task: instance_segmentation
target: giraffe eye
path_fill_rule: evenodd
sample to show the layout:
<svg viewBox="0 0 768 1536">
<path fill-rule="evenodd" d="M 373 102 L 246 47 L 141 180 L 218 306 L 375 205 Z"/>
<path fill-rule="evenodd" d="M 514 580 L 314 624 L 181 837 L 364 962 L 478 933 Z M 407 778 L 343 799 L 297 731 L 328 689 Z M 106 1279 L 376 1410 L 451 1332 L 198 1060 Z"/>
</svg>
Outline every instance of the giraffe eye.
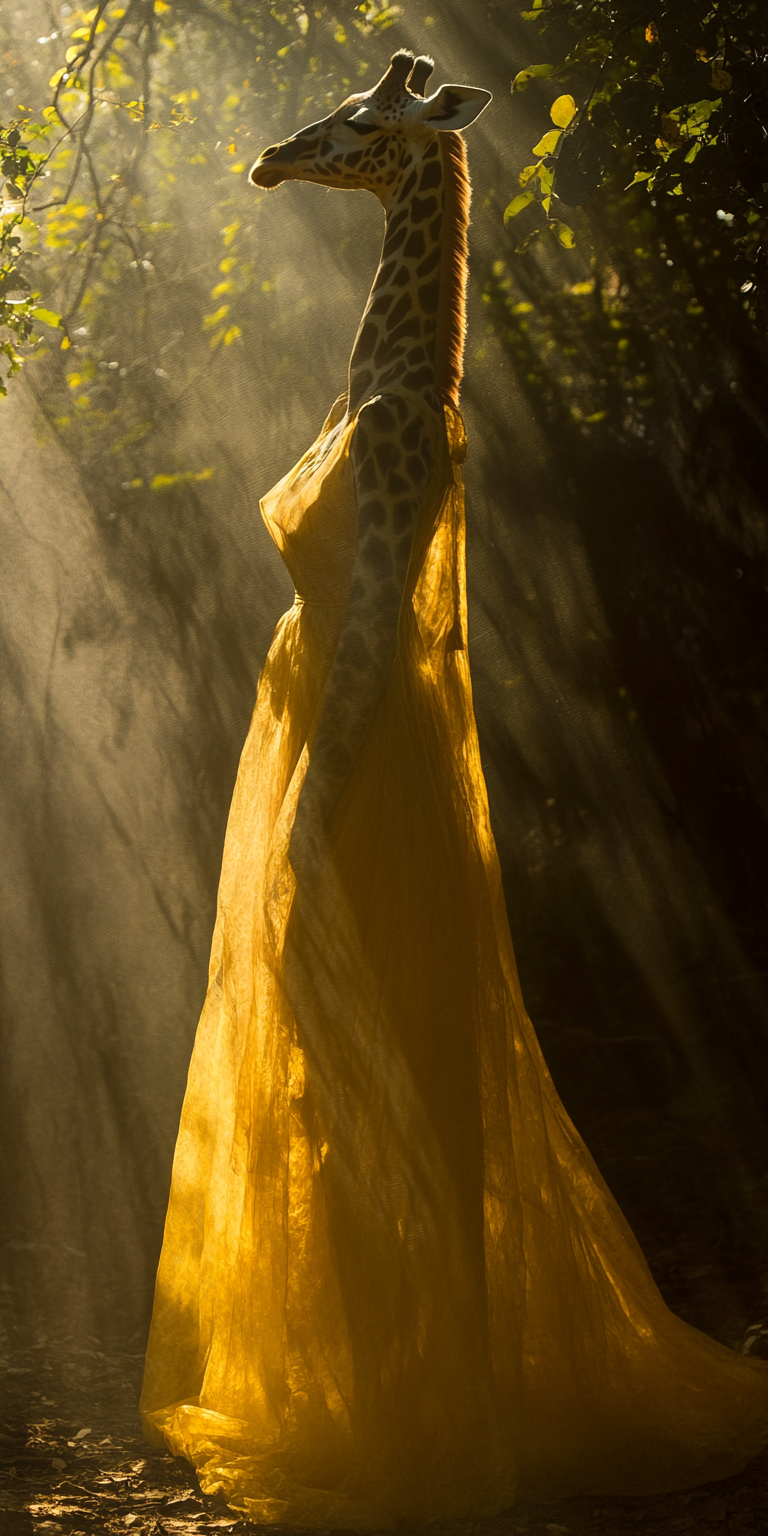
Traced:
<svg viewBox="0 0 768 1536">
<path fill-rule="evenodd" d="M 347 126 L 358 134 L 367 135 L 377 131 L 377 125 L 368 123 L 359 123 L 349 119 Z"/>
</svg>

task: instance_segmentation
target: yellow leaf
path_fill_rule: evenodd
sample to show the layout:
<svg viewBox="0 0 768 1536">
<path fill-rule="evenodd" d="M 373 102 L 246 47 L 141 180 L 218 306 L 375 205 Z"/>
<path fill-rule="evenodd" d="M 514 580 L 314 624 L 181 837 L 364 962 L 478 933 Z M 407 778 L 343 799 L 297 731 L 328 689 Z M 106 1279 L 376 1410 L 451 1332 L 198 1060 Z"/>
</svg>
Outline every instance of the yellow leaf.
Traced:
<svg viewBox="0 0 768 1536">
<path fill-rule="evenodd" d="M 527 191 L 520 194 L 510 202 L 504 213 L 504 222 L 506 223 L 517 216 L 521 211 L 534 201 L 534 193 L 531 191 Z"/>
<path fill-rule="evenodd" d="M 732 84 L 732 76 L 728 71 L 718 66 L 713 65 L 712 70 L 712 84 L 715 89 L 720 90 L 728 90 Z"/>
<path fill-rule="evenodd" d="M 223 339 L 225 347 L 229 345 L 241 335 L 241 329 L 236 325 L 232 325 L 226 331 Z"/>
<path fill-rule="evenodd" d="M 154 12 L 157 14 L 162 14 L 170 10 L 170 5 L 164 0 L 155 0 L 154 7 Z"/>
<path fill-rule="evenodd" d="M 230 172 L 233 174 L 242 174 L 246 168 L 245 162 L 238 162 L 230 167 Z"/>
<path fill-rule="evenodd" d="M 557 129 L 552 129 L 544 135 L 537 145 L 533 146 L 532 153 L 536 155 L 543 156 L 553 152 L 558 142 L 561 135 L 561 131 Z"/>
<path fill-rule="evenodd" d="M 551 107 L 551 119 L 559 128 L 564 129 L 569 125 L 577 110 L 574 98 L 569 94 L 565 94 L 558 97 Z"/>
<path fill-rule="evenodd" d="M 215 299 L 230 291 L 234 285 L 232 281 L 223 281 L 215 286 L 211 291 L 211 297 Z"/>
<path fill-rule="evenodd" d="M 211 314 L 203 317 L 203 328 L 208 330 L 219 324 L 222 319 L 229 313 L 230 305 L 222 305 L 218 310 Z"/>
<path fill-rule="evenodd" d="M 559 220 L 554 220 L 553 223 L 558 241 L 564 247 L 570 249 L 575 247 L 576 243 L 575 236 L 573 230 L 563 222 Z"/>
<path fill-rule="evenodd" d="M 44 307 L 36 307 L 32 312 L 35 319 L 54 327 L 59 327 L 61 323 L 61 317 L 56 313 Z"/>
<path fill-rule="evenodd" d="M 70 348 L 71 344 L 68 338 L 65 336 L 62 340 L 60 346 L 60 350 L 66 350 Z"/>
<path fill-rule="evenodd" d="M 518 72 L 511 84 L 511 91 L 515 93 L 526 89 L 533 78 L 548 78 L 554 71 L 555 66 L 551 64 L 543 64 L 529 67 Z"/>
<path fill-rule="evenodd" d="M 520 174 L 518 179 L 520 187 L 525 187 L 535 175 L 537 170 L 536 164 L 525 167 L 524 169 Z"/>
<path fill-rule="evenodd" d="M 659 40 L 659 33 L 655 22 L 651 21 L 645 29 L 645 39 L 650 44 L 658 44 Z"/>
</svg>

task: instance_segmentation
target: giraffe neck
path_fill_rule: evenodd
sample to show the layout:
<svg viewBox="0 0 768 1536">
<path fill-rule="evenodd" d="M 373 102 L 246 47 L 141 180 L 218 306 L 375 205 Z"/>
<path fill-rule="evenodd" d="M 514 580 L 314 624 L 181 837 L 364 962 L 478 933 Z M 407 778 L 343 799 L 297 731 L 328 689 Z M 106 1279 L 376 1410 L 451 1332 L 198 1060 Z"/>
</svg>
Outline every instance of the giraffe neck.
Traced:
<svg viewBox="0 0 768 1536">
<path fill-rule="evenodd" d="M 469 190 L 464 143 L 458 134 L 441 133 L 422 143 L 409 141 L 400 170 L 385 200 L 386 224 L 381 260 L 350 359 L 349 380 L 349 411 L 354 412 L 365 399 L 399 385 L 422 395 L 430 407 L 440 413 L 445 399 L 457 406 L 463 354 Z"/>
</svg>

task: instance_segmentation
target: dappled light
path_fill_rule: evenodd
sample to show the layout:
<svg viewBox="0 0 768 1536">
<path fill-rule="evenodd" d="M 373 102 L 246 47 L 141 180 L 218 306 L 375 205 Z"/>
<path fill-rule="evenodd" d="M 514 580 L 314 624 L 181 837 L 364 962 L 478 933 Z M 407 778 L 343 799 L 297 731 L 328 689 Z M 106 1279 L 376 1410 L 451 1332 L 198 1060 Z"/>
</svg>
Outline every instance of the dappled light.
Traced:
<svg viewBox="0 0 768 1536">
<path fill-rule="evenodd" d="M 386 1504 L 347 1494 L 300 1506 L 312 1463 L 253 1466 L 270 1492 L 254 1502 L 237 1470 L 255 1452 L 241 1429 L 258 1399 L 265 1440 L 286 1407 L 273 1391 L 282 1343 L 254 1364 L 256 1317 L 279 1317 L 288 1293 L 297 1337 L 323 1336 L 323 1350 L 296 1349 L 290 1386 L 341 1486 L 348 1469 L 350 1382 L 383 1356 L 391 1373 L 364 1408 L 373 1426 L 384 1401 L 403 1485 L 422 1486 L 419 1413 L 438 1423 L 444 1508 L 411 1497 L 407 1518 L 450 1522 L 465 1485 L 494 1484 L 465 1511 L 480 1518 L 500 1507 L 491 1357 L 503 1351 L 510 1402 L 522 1368 L 496 1314 L 483 1312 L 483 1233 L 462 1216 L 479 1202 L 485 1148 L 500 1171 L 512 1136 L 524 1207 L 558 1205 L 564 1167 L 586 1209 L 620 1206 L 666 1303 L 683 1323 L 752 1358 L 768 1354 L 766 818 L 766 546 L 765 197 L 736 171 L 764 129 L 741 104 L 764 80 L 766 43 L 749 4 L 730 3 L 729 55 L 713 22 L 667 82 L 663 4 L 632 30 L 636 6 L 604 6 L 611 56 L 561 0 L 525 15 L 501 0 L 267 6 L 259 0 L 104 0 L 94 7 L 0 0 L 2 170 L 0 488 L 2 530 L 2 1146 L 4 1229 L 0 1249 L 7 1401 L 0 1423 L 4 1503 L 28 1525 L 161 1532 L 297 1518 L 318 1527 L 379 1527 Z M 273 633 L 301 581 L 277 553 L 293 508 L 287 491 L 268 529 L 258 503 L 316 438 L 340 391 L 381 246 L 384 218 L 375 198 L 247 176 L 258 155 L 375 83 L 398 47 L 435 57 L 435 81 L 471 82 L 494 99 L 466 134 L 472 195 L 465 379 L 468 650 L 452 652 L 451 705 L 474 714 L 501 879 L 491 903 L 481 878 L 454 864 L 414 785 L 438 784 L 442 745 L 411 729 L 408 783 L 382 758 L 378 837 L 392 849 L 407 833 L 419 878 L 358 925 L 357 871 L 370 827 L 352 816 L 335 885 L 278 885 L 266 847 L 288 848 L 287 801 L 258 826 L 241 802 L 242 842 L 220 890 L 261 962 L 247 983 L 214 948 L 204 1027 L 242 1026 L 213 1122 L 203 1045 L 184 1114 L 188 1150 L 169 1218 L 179 1244 L 162 1274 L 145 1413 L 154 1444 L 141 1447 L 138 1395 L 179 1122 L 208 970 L 226 826 L 241 753 L 255 782 L 294 774 L 323 680 L 311 677 L 290 737 L 288 680 L 267 661 Z M 626 1325 L 641 1342 L 668 1326 L 645 1293 L 642 1262 L 625 1230 L 562 1267 L 528 1343 L 562 1373 L 579 1265 L 600 1271 L 599 1315 L 582 1319 L 586 1373 L 602 1368 Z M 476 1006 L 474 958 L 507 909 L 521 987 L 485 962 L 489 1061 L 518 1040 L 516 1119 L 455 1091 L 475 1074 L 456 1020 Z M 698 1495 L 659 1493 L 652 1529 L 759 1531 L 762 1467 L 705 1491 L 724 1511 L 697 1519 Z M 652 1507 L 616 1481 L 604 1498 L 515 1506 L 520 1530 L 632 1530 L 631 1513 Z M 199 1264 L 229 1273 L 231 1329 L 218 1355 L 196 1306 Z M 298 645 L 332 658 L 333 622 L 308 602 Z M 449 965 L 428 969 L 414 937 L 428 911 L 433 935 L 453 933 Z M 303 1211 L 301 1264 L 267 1217 L 292 1199 Z M 451 632 L 457 588 L 430 594 L 424 578 L 421 619 Z M 571 1488 L 513 1470 L 506 1499 L 559 1497 Z M 541 1115 L 539 1051 L 544 1059 L 554 1159 L 524 1129 Z M 545 1219 L 528 1229 L 528 1275 L 549 1273 Z M 220 1190 L 202 1248 L 197 1227 L 203 1164 Z M 500 1254 L 511 1239 L 501 1183 L 485 1214 Z M 409 1019 L 431 1010 L 443 1031 L 419 1057 Z M 348 1257 L 332 1289 L 324 1278 L 327 1232 Z M 282 1019 L 279 1049 L 247 1032 L 254 1018 Z M 199 1396 L 203 1374 L 228 1403 L 214 1423 Z M 273 930 L 255 931 L 255 892 L 269 888 Z M 238 1243 L 261 1255 L 257 1283 L 237 1267 Z M 368 1158 L 376 1198 L 357 1208 L 360 1168 Z M 261 676 L 261 748 L 246 744 Z M 456 506 L 448 496 L 442 560 L 450 565 Z M 184 1317 L 189 1353 L 163 1348 Z M 442 1275 L 445 1309 L 419 1308 Z M 562 1380 L 562 1428 L 577 1416 Z M 331 1216 L 317 1202 L 319 1160 Z M 582 1136 L 598 1168 L 580 1164 Z M 370 1091 L 369 1123 L 354 1108 Z"/>
</svg>

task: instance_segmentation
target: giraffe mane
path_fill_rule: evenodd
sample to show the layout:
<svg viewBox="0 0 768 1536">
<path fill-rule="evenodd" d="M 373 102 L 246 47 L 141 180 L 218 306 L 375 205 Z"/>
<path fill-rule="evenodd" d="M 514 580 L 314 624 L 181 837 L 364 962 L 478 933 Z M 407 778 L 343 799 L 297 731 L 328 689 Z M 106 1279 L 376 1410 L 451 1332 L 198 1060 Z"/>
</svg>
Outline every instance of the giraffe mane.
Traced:
<svg viewBox="0 0 768 1536">
<path fill-rule="evenodd" d="M 436 386 L 454 407 L 458 409 L 466 331 L 466 297 L 468 262 L 468 246 L 467 233 L 471 195 L 466 145 L 460 132 L 444 131 L 439 134 L 442 151 L 445 197 L 445 221 L 440 279 L 440 298 L 436 342 L 435 362 Z"/>
</svg>

